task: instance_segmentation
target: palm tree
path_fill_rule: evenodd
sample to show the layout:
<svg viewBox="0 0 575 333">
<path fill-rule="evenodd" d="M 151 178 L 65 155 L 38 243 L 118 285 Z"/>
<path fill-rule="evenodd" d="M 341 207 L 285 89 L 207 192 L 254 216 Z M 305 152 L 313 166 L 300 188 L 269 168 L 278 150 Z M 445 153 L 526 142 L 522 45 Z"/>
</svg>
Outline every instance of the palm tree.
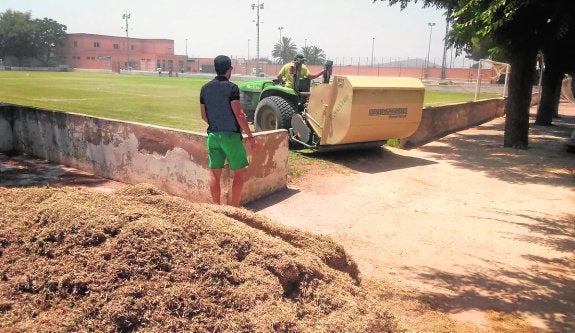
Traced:
<svg viewBox="0 0 575 333">
<path fill-rule="evenodd" d="M 293 59 L 297 52 L 297 48 L 295 44 L 290 37 L 282 37 L 281 42 L 277 42 L 274 46 L 272 53 L 272 57 L 276 59 L 278 63 L 285 63 L 289 62 Z"/>
<path fill-rule="evenodd" d="M 301 48 L 301 51 L 306 59 L 306 63 L 312 65 L 322 65 L 324 64 L 326 60 L 326 56 L 324 51 L 320 48 L 316 46 L 307 46 Z"/>
</svg>

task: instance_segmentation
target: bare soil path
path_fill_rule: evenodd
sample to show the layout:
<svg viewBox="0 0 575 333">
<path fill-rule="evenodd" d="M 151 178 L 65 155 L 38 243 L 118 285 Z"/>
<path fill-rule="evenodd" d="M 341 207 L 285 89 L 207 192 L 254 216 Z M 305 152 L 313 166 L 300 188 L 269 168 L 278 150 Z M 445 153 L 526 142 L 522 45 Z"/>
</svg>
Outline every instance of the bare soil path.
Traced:
<svg viewBox="0 0 575 333">
<path fill-rule="evenodd" d="M 382 282 L 390 287 L 381 293 L 393 303 L 402 325 L 409 332 L 575 332 L 575 155 L 566 152 L 564 143 L 575 128 L 575 106 L 561 103 L 560 116 L 553 127 L 531 126 L 529 150 L 502 149 L 504 118 L 449 136 L 410 151 L 390 148 L 360 152 L 344 152 L 312 156 L 312 161 L 328 160 L 290 184 L 289 189 L 250 204 L 247 208 L 287 225 L 318 234 L 328 235 L 345 247 L 358 263 L 364 280 Z M 0 186 L 16 187 L 41 185 L 90 187 L 102 191 L 114 191 L 124 185 L 65 167 L 19 157 L 0 155 Z"/>
<path fill-rule="evenodd" d="M 474 128 L 453 134 L 411 151 L 390 148 L 360 153 L 344 153 L 321 156 L 352 172 L 325 171 L 311 172 L 284 191 L 249 205 L 250 209 L 287 225 L 330 236 L 352 254 L 365 278 L 392 280 L 409 287 L 434 309 L 449 314 L 451 318 L 471 322 L 487 330 L 516 332 L 575 332 L 575 159 L 575 155 L 567 152 L 565 142 L 575 128 L 575 106 L 561 103 L 560 118 L 553 127 L 530 126 L 530 150 L 502 149 L 504 117 Z M 497 326 L 502 317 L 508 327 Z"/>
</svg>

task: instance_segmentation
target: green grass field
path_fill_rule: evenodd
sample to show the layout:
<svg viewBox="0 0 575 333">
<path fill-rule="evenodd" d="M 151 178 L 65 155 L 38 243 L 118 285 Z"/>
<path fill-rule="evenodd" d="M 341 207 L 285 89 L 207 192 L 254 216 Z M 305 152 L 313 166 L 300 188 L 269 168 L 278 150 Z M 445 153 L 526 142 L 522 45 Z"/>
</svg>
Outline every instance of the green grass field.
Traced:
<svg viewBox="0 0 575 333">
<path fill-rule="evenodd" d="M 20 72 L 0 72 L 0 101 L 20 105 L 31 106 L 121 120 L 144 123 L 186 130 L 203 131 L 206 127 L 200 115 L 199 106 L 199 96 L 200 88 L 208 80 L 169 77 L 145 76 L 73 72 L 68 73 Z"/>
<path fill-rule="evenodd" d="M 106 118 L 150 124 L 167 127 L 202 132 L 206 130 L 206 125 L 201 118 L 199 108 L 199 94 L 201 86 L 209 79 L 128 75 L 74 72 L 22 72 L 0 71 L 0 102 L 37 107 L 60 111 L 71 112 Z M 425 105 L 439 105 L 470 101 L 474 98 L 473 93 L 465 93 L 426 91 Z M 493 98 L 496 94 L 482 94 L 481 98 Z"/>
</svg>

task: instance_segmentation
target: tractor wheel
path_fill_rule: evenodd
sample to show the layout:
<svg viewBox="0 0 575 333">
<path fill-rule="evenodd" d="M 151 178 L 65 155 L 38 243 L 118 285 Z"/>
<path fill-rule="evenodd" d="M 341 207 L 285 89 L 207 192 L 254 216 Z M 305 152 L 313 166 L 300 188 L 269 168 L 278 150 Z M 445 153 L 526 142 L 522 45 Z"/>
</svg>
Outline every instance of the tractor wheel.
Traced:
<svg viewBox="0 0 575 333">
<path fill-rule="evenodd" d="M 271 96 L 263 99 L 259 102 L 255 112 L 254 120 L 255 130 L 256 132 L 280 129 L 289 129 L 291 126 L 291 119 L 296 110 L 295 106 L 290 102 L 279 96 Z"/>
</svg>

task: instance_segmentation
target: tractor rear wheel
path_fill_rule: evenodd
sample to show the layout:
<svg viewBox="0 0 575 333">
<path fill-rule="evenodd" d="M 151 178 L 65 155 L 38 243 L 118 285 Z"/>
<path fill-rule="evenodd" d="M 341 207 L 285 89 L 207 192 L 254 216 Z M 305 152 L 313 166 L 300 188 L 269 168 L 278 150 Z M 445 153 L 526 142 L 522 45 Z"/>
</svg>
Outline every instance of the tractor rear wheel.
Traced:
<svg viewBox="0 0 575 333">
<path fill-rule="evenodd" d="M 280 129 L 289 129 L 291 126 L 291 119 L 296 110 L 295 106 L 290 102 L 283 98 L 278 96 L 270 96 L 263 99 L 259 102 L 255 112 L 254 120 L 255 130 L 256 132 Z"/>
</svg>

